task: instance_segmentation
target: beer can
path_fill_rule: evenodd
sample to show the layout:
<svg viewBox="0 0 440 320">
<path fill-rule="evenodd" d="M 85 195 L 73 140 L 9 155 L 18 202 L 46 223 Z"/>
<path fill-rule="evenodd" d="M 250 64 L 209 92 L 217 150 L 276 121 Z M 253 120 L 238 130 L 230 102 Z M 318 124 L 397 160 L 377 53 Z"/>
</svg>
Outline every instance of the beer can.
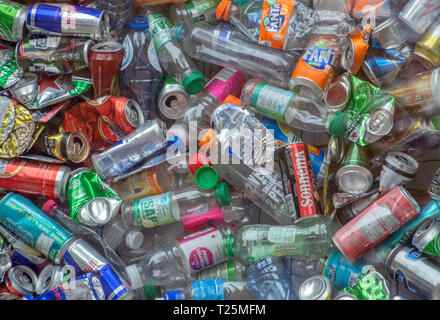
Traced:
<svg viewBox="0 0 440 320">
<path fill-rule="evenodd" d="M 36 161 L 17 158 L 7 160 L 0 159 L 0 187 L 9 190 L 31 196 L 41 197 L 45 199 L 58 199 L 63 202 L 65 200 L 67 183 L 70 175 L 71 170 L 67 166 Z"/>
<path fill-rule="evenodd" d="M 43 152 L 64 162 L 69 163 L 80 163 L 86 160 L 90 154 L 90 145 L 88 139 L 79 131 L 77 132 L 64 132 L 51 134 L 51 133 L 42 135 L 34 146 L 38 151 Z"/>
<path fill-rule="evenodd" d="M 329 279 L 321 275 L 317 275 L 309 278 L 304 281 L 298 290 L 298 295 L 301 300 L 331 300 L 332 296 L 332 285 Z"/>
<path fill-rule="evenodd" d="M 397 186 L 403 185 L 409 181 L 411 181 L 414 177 L 419 165 L 416 159 L 411 156 L 407 154 L 402 152 L 393 151 L 388 153 L 384 161 L 380 177 L 380 183 L 379 192 L 385 193 Z"/>
<path fill-rule="evenodd" d="M 440 201 L 440 168 L 438 168 L 427 190 L 427 191 L 433 200 Z"/>
<path fill-rule="evenodd" d="M 38 91 L 38 76 L 36 73 L 28 72 L 24 72 L 21 79 L 10 88 L 9 90 L 14 98 L 18 100 L 21 104 L 25 106 L 28 104 L 33 102 L 37 95 Z"/>
<path fill-rule="evenodd" d="M 22 40 L 25 34 L 25 23 L 27 12 L 27 7 L 24 5 L 13 1 L 5 0 L 0 0 L 0 21 L 2 21 L 0 28 L 0 39 L 16 42 Z"/>
<path fill-rule="evenodd" d="M 23 72 L 19 67 L 16 61 L 13 48 L 5 45 L 0 45 L 0 87 L 5 89 L 12 86 L 21 79 Z"/>
<path fill-rule="evenodd" d="M 112 95 L 116 94 L 117 76 L 121 67 L 124 55 L 124 50 L 121 43 L 114 41 L 105 41 L 94 45 L 90 49 L 90 54 L 89 58 L 90 70 L 93 82 L 94 91 L 95 95 L 95 99 L 101 97 Z"/>
<path fill-rule="evenodd" d="M 159 110 L 158 116 L 165 121 L 170 120 L 175 120 L 181 118 L 189 106 L 190 96 L 184 89 L 183 85 L 180 84 L 173 79 L 171 77 L 167 76 L 163 87 L 158 96 L 158 101 L 157 105 Z"/>
<path fill-rule="evenodd" d="M 301 218 L 322 214 L 319 199 L 319 194 L 315 188 L 314 179 L 307 147 L 305 143 L 301 142 L 297 142 L 284 145 L 278 149 L 278 156 L 280 171 L 282 179 L 283 189 L 286 199 L 288 202 L 289 211 L 292 212 L 292 220 L 297 220 Z"/>
<path fill-rule="evenodd" d="M 324 0 L 313 0 L 313 8 L 316 10 L 326 10 L 343 12 L 347 14 L 350 14 L 353 6 L 353 1 L 355 0 L 334 0 L 330 1 Z"/>
<path fill-rule="evenodd" d="M 44 34 L 64 36 L 68 36 L 85 37 L 101 41 L 107 39 L 109 32 L 109 19 L 108 14 L 104 11 L 88 7 L 80 6 L 74 6 L 66 4 L 44 3 L 34 3 L 29 6 L 26 19 L 26 25 L 28 30 L 34 32 Z"/>
<path fill-rule="evenodd" d="M 405 188 L 401 187 L 397 187 L 374 202 L 361 213 L 336 232 L 333 237 L 333 242 L 337 247 L 349 260 L 353 261 L 360 257 L 387 238 L 406 222 L 418 215 L 420 208 L 418 204 Z"/>
<path fill-rule="evenodd" d="M 37 280 L 35 294 L 39 295 L 49 290 L 57 287 L 61 285 L 64 281 L 65 275 L 64 271 L 66 268 L 62 266 L 58 265 L 48 264 L 39 274 Z"/>
<path fill-rule="evenodd" d="M 436 0 L 410 0 L 403 9 L 399 12 L 399 19 L 407 25 L 420 36 L 424 33 L 439 15 L 440 13 L 440 3 Z"/>
<path fill-rule="evenodd" d="M 336 184 L 340 190 L 346 193 L 357 195 L 367 192 L 371 187 L 373 183 L 373 176 L 369 168 L 368 158 L 365 149 L 354 143 L 353 142 L 347 151 L 340 169 L 336 172 L 335 179 Z"/>
<path fill-rule="evenodd" d="M 428 218 L 421 224 L 415 233 L 412 239 L 412 245 L 422 251 L 423 253 L 435 256 L 440 256 L 440 223 L 434 219 Z"/>
<path fill-rule="evenodd" d="M 440 106 L 440 67 L 426 72 L 421 73 L 405 81 L 399 81 L 385 88 L 386 92 L 395 97 L 397 102 L 407 111 L 410 113 L 417 113 L 423 111 L 429 111 L 429 110 Z"/>
<path fill-rule="evenodd" d="M 349 75 L 347 72 L 340 75 L 328 88 L 325 93 L 324 100 L 330 112 L 342 111 L 347 104 L 351 96 L 351 85 Z"/>
<path fill-rule="evenodd" d="M 330 37 L 320 37 L 311 42 L 299 60 L 292 74 L 288 85 L 290 90 L 304 97 L 310 98 L 320 103 L 328 85 L 334 78 L 339 61 L 339 57 L 334 49 Z"/>
<path fill-rule="evenodd" d="M 376 48 L 383 49 L 394 49 L 398 48 L 403 45 L 406 41 L 402 33 L 402 29 L 401 24 L 397 17 L 392 17 L 383 22 L 372 30 L 371 36 L 372 46 Z"/>
<path fill-rule="evenodd" d="M 40 71 L 57 74 L 64 74 L 85 69 L 89 67 L 88 60 L 90 47 L 94 44 L 93 40 L 83 38 L 42 35 L 37 37 L 32 37 L 28 39 L 18 42 L 15 48 L 15 54 L 17 63 L 22 71 L 40 72 Z"/>
<path fill-rule="evenodd" d="M 414 247 L 402 246 L 396 246 L 389 254 L 386 261 L 386 266 L 394 280 L 400 283 L 409 290 L 425 299 L 436 300 L 440 300 L 440 267 L 431 259 L 422 255 L 423 254 Z"/>
<path fill-rule="evenodd" d="M 427 69 L 431 69 L 434 67 L 440 67 L 440 24 L 438 19 L 415 45 L 414 55 L 415 59 Z"/>
<path fill-rule="evenodd" d="M 388 50 L 374 51 L 370 50 L 365 59 L 362 65 L 362 69 L 370 81 L 375 85 L 379 87 L 390 83 L 394 81 L 401 69 L 404 65 L 406 63 L 406 59 L 397 50 L 391 49 L 386 49 Z"/>
<path fill-rule="evenodd" d="M 17 296 L 21 297 L 33 294 L 35 292 L 37 280 L 37 276 L 35 272 L 30 268 L 26 266 L 18 265 L 9 270 L 6 277 L 5 282 L 6 287 L 9 292 Z"/>
</svg>

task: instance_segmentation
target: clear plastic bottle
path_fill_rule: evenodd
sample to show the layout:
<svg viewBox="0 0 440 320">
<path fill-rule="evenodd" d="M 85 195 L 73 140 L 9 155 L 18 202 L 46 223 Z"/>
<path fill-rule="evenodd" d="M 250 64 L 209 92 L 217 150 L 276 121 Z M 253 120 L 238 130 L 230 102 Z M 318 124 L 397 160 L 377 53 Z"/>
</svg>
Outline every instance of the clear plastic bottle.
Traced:
<svg viewBox="0 0 440 320">
<path fill-rule="evenodd" d="M 143 16 L 136 16 L 130 22 L 130 27 L 129 32 L 123 41 L 124 53 L 124 59 L 122 64 L 120 73 L 121 85 L 121 95 L 136 100 L 144 114 L 145 120 L 152 119 L 152 110 L 154 110 L 160 85 L 163 80 L 163 75 L 155 49 L 148 30 L 148 24 L 147 17 Z"/>
<path fill-rule="evenodd" d="M 132 0 L 95 0 L 97 9 L 105 10 L 109 14 L 110 22 L 110 33 L 109 37 L 112 39 L 119 40 L 123 39 L 125 34 L 127 25 L 134 13 L 134 4 Z"/>
<path fill-rule="evenodd" d="M 221 278 L 225 281 L 246 281 L 246 275 L 247 267 L 238 260 L 234 259 L 235 260 L 229 260 L 199 272 L 196 274 L 197 280 L 212 279 L 217 278 Z"/>
<path fill-rule="evenodd" d="M 173 22 L 180 24 L 187 24 L 187 25 L 199 22 L 212 23 L 217 22 L 217 19 L 215 13 L 218 3 L 219 5 L 220 0 L 190 0 L 184 3 L 174 4 L 170 9 L 170 16 Z"/>
<path fill-rule="evenodd" d="M 283 262 L 280 258 L 272 257 L 267 257 L 251 264 L 250 265 L 247 272 L 247 286 L 249 289 L 258 300 L 298 300 L 294 290 L 285 266 Z"/>
<path fill-rule="evenodd" d="M 162 69 L 169 75 L 182 84 L 186 92 L 190 94 L 196 94 L 202 90 L 205 83 L 204 76 L 198 71 L 194 61 L 185 54 L 178 43 L 172 39 L 172 26 L 169 20 L 161 14 L 155 14 L 152 10 L 148 9 L 145 12 L 148 17 L 149 29 Z"/>
<path fill-rule="evenodd" d="M 309 131 L 320 131 L 325 132 L 326 130 L 323 120 L 327 114 L 326 110 L 317 103 L 310 99 L 302 98 L 290 91 L 286 90 L 260 82 L 256 80 L 251 79 L 244 86 L 240 98 L 241 104 L 254 112 L 297 128 Z"/>
<path fill-rule="evenodd" d="M 199 211 L 205 212 L 210 209 L 229 205 L 231 201 L 230 189 L 226 183 L 220 183 L 211 190 L 203 190 L 196 187 L 190 186 L 183 187 L 166 193 L 141 199 L 123 203 L 121 210 L 122 216 L 124 223 L 128 228 L 137 227 L 142 229 L 146 228 L 150 228 L 183 220 L 186 215 Z"/>
<path fill-rule="evenodd" d="M 132 288 L 137 289 L 147 284 L 157 286 L 178 286 L 183 287 L 187 283 L 192 280 L 193 274 L 212 266 L 223 262 L 234 256 L 233 255 L 231 228 L 219 225 L 206 229 L 194 234 L 191 234 L 179 240 L 163 243 L 151 250 L 138 262 L 127 267 L 126 272 Z"/>
<path fill-rule="evenodd" d="M 124 226 L 121 215 L 117 215 L 117 217 L 103 227 L 102 238 L 108 243 L 110 247 L 118 252 L 124 251 L 132 249 L 138 249 L 143 243 L 144 238 L 143 233 L 135 229 L 130 229 Z"/>
<path fill-rule="evenodd" d="M 292 255 L 303 259 L 315 257 L 317 258 L 322 257 L 328 254 L 332 247 L 333 226 L 326 218 L 317 216 L 311 216 L 297 221 L 294 225 L 290 226 L 256 225 L 250 225 L 242 227 L 234 238 L 234 242 L 236 255 L 244 261 L 252 262 L 268 256 L 279 256 Z"/>
<path fill-rule="evenodd" d="M 246 40 L 235 31 L 230 24 L 220 24 L 216 26 L 200 23 L 189 26 L 183 26 L 175 27 L 175 37 L 187 54 L 196 59 L 213 64 L 227 66 L 238 69 L 245 73 L 250 75 L 255 78 L 263 80 L 270 84 L 286 88 L 290 77 L 297 62 L 299 57 L 297 53 L 292 54 L 275 49 L 262 46 L 250 41 Z"/>
<path fill-rule="evenodd" d="M 168 291 L 166 295 L 159 300 L 254 300 L 254 297 L 247 287 L 246 281 L 224 281 L 220 277 L 215 279 L 207 279 L 194 281 L 180 290 L 176 290 Z"/>
</svg>

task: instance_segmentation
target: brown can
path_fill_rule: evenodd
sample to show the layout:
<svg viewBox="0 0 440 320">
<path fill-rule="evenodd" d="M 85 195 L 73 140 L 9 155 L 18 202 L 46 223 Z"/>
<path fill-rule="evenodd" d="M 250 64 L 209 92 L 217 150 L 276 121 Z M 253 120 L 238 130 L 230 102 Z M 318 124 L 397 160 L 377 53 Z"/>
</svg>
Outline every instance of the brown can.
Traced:
<svg viewBox="0 0 440 320">
<path fill-rule="evenodd" d="M 124 50 L 121 44 L 115 41 L 106 41 L 97 44 L 91 47 L 89 57 L 89 64 L 94 87 L 95 99 L 101 97 L 111 95 L 115 95 L 115 92 L 117 76 L 121 67 L 124 55 Z"/>
</svg>

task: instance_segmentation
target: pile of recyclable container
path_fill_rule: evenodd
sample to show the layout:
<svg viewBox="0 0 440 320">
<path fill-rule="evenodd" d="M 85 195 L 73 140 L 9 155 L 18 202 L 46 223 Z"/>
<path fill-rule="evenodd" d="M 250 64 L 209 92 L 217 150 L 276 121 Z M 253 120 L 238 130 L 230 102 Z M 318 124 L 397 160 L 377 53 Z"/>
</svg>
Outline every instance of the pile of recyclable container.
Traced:
<svg viewBox="0 0 440 320">
<path fill-rule="evenodd" d="M 0 300 L 421 300 L 440 300 L 440 0 L 94 0 L 50 1 L 0 0 Z"/>
</svg>

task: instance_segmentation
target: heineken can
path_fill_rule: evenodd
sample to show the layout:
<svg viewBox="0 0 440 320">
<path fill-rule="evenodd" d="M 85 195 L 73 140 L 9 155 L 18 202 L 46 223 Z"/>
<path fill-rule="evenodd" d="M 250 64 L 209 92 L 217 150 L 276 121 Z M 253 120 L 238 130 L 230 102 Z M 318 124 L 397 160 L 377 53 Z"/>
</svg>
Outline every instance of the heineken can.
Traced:
<svg viewBox="0 0 440 320">
<path fill-rule="evenodd" d="M 21 265 L 17 265 L 9 270 L 6 277 L 5 281 L 5 285 L 9 292 L 19 297 L 21 297 L 33 294 L 35 292 L 37 280 L 37 276 L 34 271 L 30 268 L 26 266 Z"/>
<path fill-rule="evenodd" d="M 33 102 L 37 95 L 38 91 L 38 76 L 36 73 L 28 72 L 24 72 L 20 80 L 12 86 L 9 90 L 14 98 L 18 100 L 21 104 L 25 106 L 28 104 Z"/>
<path fill-rule="evenodd" d="M 332 285 L 329 279 L 322 275 L 318 275 L 307 279 L 303 282 L 298 291 L 298 295 L 301 300 L 331 300 L 332 294 Z"/>
<path fill-rule="evenodd" d="M 26 25 L 28 30 L 37 33 L 49 35 L 85 37 L 100 41 L 107 39 L 109 32 L 109 15 L 104 11 L 92 8 L 80 6 L 74 6 L 66 4 L 42 3 L 34 3 L 29 6 L 26 18 Z"/>
<path fill-rule="evenodd" d="M 414 56 L 416 60 L 426 68 L 429 69 L 440 66 L 440 24 L 438 19 L 424 35 L 416 44 L 414 52 Z"/>
<path fill-rule="evenodd" d="M 391 276 L 409 290 L 425 299 L 436 300 L 440 300 L 440 266 L 431 259 L 422 255 L 423 254 L 414 247 L 402 246 L 396 246 L 389 254 L 386 261 L 386 266 L 389 271 Z"/>
<path fill-rule="evenodd" d="M 412 245 L 422 251 L 423 253 L 428 254 L 435 256 L 440 256 L 440 224 L 438 221 L 429 218 L 424 221 L 417 230 L 412 239 Z"/>
<path fill-rule="evenodd" d="M 86 38 L 66 37 L 41 35 L 43 36 L 33 37 L 27 40 L 21 41 L 16 45 L 15 52 L 17 62 L 21 70 L 36 72 L 42 71 L 50 73 L 61 74 L 70 73 L 84 69 L 89 68 L 88 57 L 90 48 L 95 42 Z"/>
<path fill-rule="evenodd" d="M 367 192 L 371 187 L 373 183 L 373 176 L 369 168 L 368 159 L 366 153 L 366 151 L 355 143 L 352 143 L 346 154 L 340 169 L 336 173 L 335 179 L 337 187 L 343 192 L 356 195 Z"/>
<path fill-rule="evenodd" d="M 184 90 L 184 86 L 180 84 L 173 79 L 168 76 L 165 79 L 165 83 L 163 87 L 158 96 L 158 117 L 165 121 L 175 120 L 183 116 L 183 115 L 189 106 L 190 95 Z"/>
<path fill-rule="evenodd" d="M 0 45 L 0 87 L 5 89 L 11 87 L 21 79 L 23 72 L 19 67 L 16 61 L 13 48 L 7 47 L 9 46 Z"/>
<path fill-rule="evenodd" d="M 24 38 L 25 32 L 25 23 L 27 11 L 27 7 L 24 5 L 13 1 L 5 0 L 0 0 L 0 39 L 11 41 L 15 42 L 20 41 Z"/>
</svg>

